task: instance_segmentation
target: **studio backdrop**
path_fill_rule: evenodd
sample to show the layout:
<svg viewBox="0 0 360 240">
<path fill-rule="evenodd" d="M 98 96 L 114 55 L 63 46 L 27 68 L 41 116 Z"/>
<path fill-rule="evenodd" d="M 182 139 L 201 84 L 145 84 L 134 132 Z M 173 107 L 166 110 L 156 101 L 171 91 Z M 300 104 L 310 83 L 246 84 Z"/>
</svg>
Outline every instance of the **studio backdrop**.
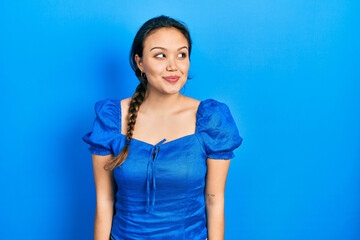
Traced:
<svg viewBox="0 0 360 240">
<path fill-rule="evenodd" d="M 99 99 L 132 97 L 138 82 L 128 62 L 132 40 L 139 28 L 147 19 L 164 14 L 184 22 L 189 28 L 193 42 L 189 73 L 192 77 L 179 93 L 200 100 L 211 98 L 228 104 L 243 140 L 230 164 L 225 193 L 225 240 L 232 240 L 354 240 L 360 238 L 360 111 L 360 54 L 359 1 L 267 1 L 263 0 L 245 1 L 67 1 L 36 1 L 0 1 L 0 8 L 0 124 L 1 157 L 0 168 L 0 239 L 50 239 L 55 240 L 92 239 L 96 199 L 91 155 L 81 137 L 91 129 L 95 116 L 94 105 Z"/>
</svg>

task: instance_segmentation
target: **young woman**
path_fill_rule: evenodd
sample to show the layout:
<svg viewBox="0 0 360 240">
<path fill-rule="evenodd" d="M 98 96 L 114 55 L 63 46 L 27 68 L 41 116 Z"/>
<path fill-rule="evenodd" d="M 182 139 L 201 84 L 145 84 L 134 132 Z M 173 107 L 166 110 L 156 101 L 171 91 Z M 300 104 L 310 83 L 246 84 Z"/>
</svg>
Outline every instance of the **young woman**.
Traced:
<svg viewBox="0 0 360 240">
<path fill-rule="evenodd" d="M 211 99 L 200 101 L 183 95 L 179 93 L 188 78 L 191 48 L 191 38 L 188 30 L 181 22 L 163 15 L 147 21 L 138 31 L 133 42 L 130 57 L 130 64 L 140 82 L 133 96 L 122 100 L 109 98 L 98 101 L 95 105 L 96 116 L 92 131 L 83 136 L 83 140 L 90 145 L 89 149 L 92 155 L 97 200 L 94 230 L 95 240 L 108 239 L 152 239 L 219 240 L 224 238 L 224 191 L 230 159 L 234 157 L 233 150 L 240 146 L 242 139 L 227 104 Z"/>
</svg>

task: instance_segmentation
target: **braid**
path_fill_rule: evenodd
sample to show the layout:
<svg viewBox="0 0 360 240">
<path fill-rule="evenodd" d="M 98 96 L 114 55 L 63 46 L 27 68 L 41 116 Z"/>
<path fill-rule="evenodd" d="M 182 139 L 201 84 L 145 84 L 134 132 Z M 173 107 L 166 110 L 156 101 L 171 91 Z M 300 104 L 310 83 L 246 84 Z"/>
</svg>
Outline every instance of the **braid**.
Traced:
<svg viewBox="0 0 360 240">
<path fill-rule="evenodd" d="M 145 95 L 146 87 L 144 87 L 144 85 L 140 83 L 137 87 L 135 92 L 134 95 L 133 95 L 129 105 L 128 116 L 127 140 L 131 141 L 130 140 L 132 139 L 133 133 L 135 126 L 137 115 L 139 109 L 144 99 Z"/>
<path fill-rule="evenodd" d="M 129 149 L 129 143 L 132 138 L 137 116 L 140 106 L 144 100 L 147 87 L 147 81 L 141 81 L 132 97 L 129 105 L 128 116 L 128 124 L 126 138 L 126 143 L 120 154 L 114 157 L 108 162 L 105 164 L 104 169 L 108 171 L 110 171 L 119 166 L 124 162 L 128 155 Z"/>
</svg>

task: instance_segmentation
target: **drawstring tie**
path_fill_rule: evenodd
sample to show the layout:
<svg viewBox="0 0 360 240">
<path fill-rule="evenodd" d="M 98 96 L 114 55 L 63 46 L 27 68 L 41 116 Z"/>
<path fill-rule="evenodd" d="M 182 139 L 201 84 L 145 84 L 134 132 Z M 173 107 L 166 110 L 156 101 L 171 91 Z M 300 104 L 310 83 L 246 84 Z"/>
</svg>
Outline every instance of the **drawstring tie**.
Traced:
<svg viewBox="0 0 360 240">
<path fill-rule="evenodd" d="M 147 212 L 152 211 L 155 203 L 156 181 L 155 183 L 155 168 L 156 160 L 158 156 L 160 147 L 161 144 L 167 140 L 165 139 L 161 140 L 161 141 L 151 148 L 150 153 L 150 155 L 148 160 L 147 171 L 147 181 L 146 185 L 147 191 Z M 150 207 L 150 195 L 152 201 Z M 152 184 L 152 193 L 150 187 Z M 154 157 L 154 153 L 155 151 L 155 155 Z"/>
</svg>

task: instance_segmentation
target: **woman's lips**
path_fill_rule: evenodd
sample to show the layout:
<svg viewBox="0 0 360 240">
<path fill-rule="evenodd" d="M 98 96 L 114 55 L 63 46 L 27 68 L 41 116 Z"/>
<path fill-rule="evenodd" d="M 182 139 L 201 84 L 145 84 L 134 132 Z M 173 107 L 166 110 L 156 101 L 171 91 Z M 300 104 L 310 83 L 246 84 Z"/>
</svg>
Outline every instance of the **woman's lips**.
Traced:
<svg viewBox="0 0 360 240">
<path fill-rule="evenodd" d="M 163 78 L 169 82 L 172 82 L 173 83 L 178 81 L 179 79 L 179 77 L 175 76 L 171 76 L 169 77 L 165 77 Z"/>
</svg>

